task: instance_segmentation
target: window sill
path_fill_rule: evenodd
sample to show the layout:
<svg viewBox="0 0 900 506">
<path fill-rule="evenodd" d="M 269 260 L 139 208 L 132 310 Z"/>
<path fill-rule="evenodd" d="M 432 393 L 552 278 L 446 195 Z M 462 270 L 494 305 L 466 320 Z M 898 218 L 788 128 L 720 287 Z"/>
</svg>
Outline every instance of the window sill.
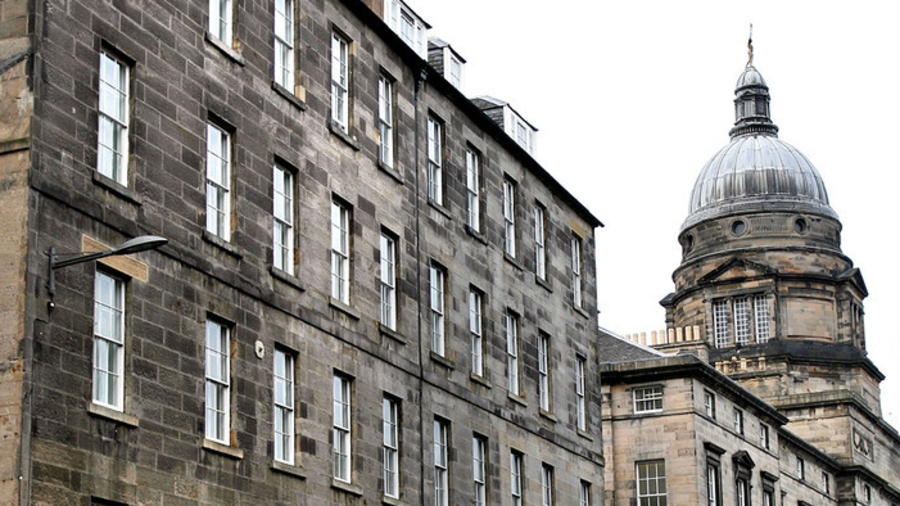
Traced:
<svg viewBox="0 0 900 506">
<path fill-rule="evenodd" d="M 344 131 L 338 126 L 329 118 L 328 123 L 328 128 L 331 134 L 337 137 L 346 144 L 354 150 L 359 151 L 360 147 L 357 141 L 346 132 Z"/>
<path fill-rule="evenodd" d="M 378 329 L 379 333 L 403 345 L 408 344 L 408 340 L 400 334 L 394 330 L 388 327 L 381 323 L 378 323 Z"/>
<path fill-rule="evenodd" d="M 550 412 L 543 409 L 539 409 L 539 415 L 543 418 L 553 423 L 558 423 L 558 421 L 557 417 Z"/>
<path fill-rule="evenodd" d="M 535 275 L 535 280 L 536 284 L 547 290 L 548 292 L 553 293 L 553 291 L 552 287 L 550 283 L 547 279 L 539 277 L 536 273 Z"/>
<path fill-rule="evenodd" d="M 137 192 L 104 175 L 100 174 L 97 170 L 92 171 L 92 179 L 94 184 L 104 188 L 119 197 L 131 203 L 139 206 L 142 205 L 141 197 Z"/>
<path fill-rule="evenodd" d="M 360 315 L 357 310 L 335 298 L 329 296 L 329 304 L 332 308 L 342 312 L 351 318 L 355 320 L 360 320 Z"/>
<path fill-rule="evenodd" d="M 455 364 L 451 360 L 446 357 L 439 354 L 433 351 L 430 351 L 430 356 L 431 360 L 440 365 L 447 368 L 451 369 L 455 369 Z"/>
<path fill-rule="evenodd" d="M 273 266 L 270 266 L 270 273 L 272 277 L 280 281 L 293 287 L 302 292 L 306 290 L 305 289 L 300 282 L 298 278 L 284 271 Z"/>
<path fill-rule="evenodd" d="M 488 245 L 486 238 L 484 237 L 482 233 L 474 229 L 468 224 L 466 224 L 465 229 L 466 233 L 473 238 L 481 243 L 486 246 Z"/>
<path fill-rule="evenodd" d="M 481 385 L 487 388 L 492 388 L 490 381 L 486 378 L 473 373 L 469 375 L 469 379 L 473 382 Z"/>
<path fill-rule="evenodd" d="M 527 407 L 528 405 L 527 401 L 519 395 L 511 393 L 512 392 L 507 392 L 507 398 L 512 401 L 524 407 Z"/>
<path fill-rule="evenodd" d="M 297 108 L 302 111 L 307 111 L 307 105 L 299 98 L 295 95 L 289 90 L 277 83 L 273 79 L 272 84 L 272 89 L 278 94 L 284 98 Z"/>
<path fill-rule="evenodd" d="M 589 314 L 584 308 L 574 305 L 571 306 L 573 310 L 574 311 L 584 317 L 590 319 L 590 315 Z"/>
<path fill-rule="evenodd" d="M 452 219 L 452 216 L 448 208 L 429 197 L 428 200 L 428 205 L 430 206 L 446 217 L 448 219 Z"/>
<path fill-rule="evenodd" d="M 592 442 L 594 441 L 594 437 L 590 434 L 581 429 L 576 429 L 578 436 L 579 436 L 587 440 Z"/>
<path fill-rule="evenodd" d="M 118 423 L 124 425 L 135 428 L 139 427 L 139 421 L 137 417 L 107 407 L 101 406 L 89 401 L 87 407 L 87 412 L 92 416 L 100 418 L 104 418 Z"/>
<path fill-rule="evenodd" d="M 207 30 L 205 33 L 205 40 L 214 47 L 235 63 L 241 66 L 245 66 L 246 62 L 242 55 L 233 49 L 227 46 L 225 42 L 212 35 Z"/>
<path fill-rule="evenodd" d="M 382 498 L 382 504 L 389 506 L 406 506 L 404 502 L 402 502 L 399 498 L 395 498 L 383 495 Z"/>
<path fill-rule="evenodd" d="M 504 251 L 504 259 L 518 270 L 520 271 L 524 271 L 524 268 L 515 257 L 511 256 L 508 252 Z"/>
<path fill-rule="evenodd" d="M 219 454 L 237 460 L 242 460 L 244 456 L 243 450 L 229 446 L 204 438 L 201 447 L 204 450 Z"/>
<path fill-rule="evenodd" d="M 302 466 L 289 464 L 275 460 L 272 461 L 271 468 L 272 470 L 281 473 L 285 474 L 304 480 L 306 479 Z"/>
<path fill-rule="evenodd" d="M 406 185 L 401 175 L 397 169 L 387 166 L 382 160 L 378 159 L 376 164 L 379 169 L 384 172 L 398 183 L 402 185 Z"/>
<path fill-rule="evenodd" d="M 332 478 L 331 488 L 359 497 L 362 497 L 363 491 L 360 486 L 349 483 L 339 480 L 335 478 Z"/>
<path fill-rule="evenodd" d="M 236 246 L 226 241 L 220 237 L 204 229 L 202 236 L 203 240 L 213 245 L 239 260 L 243 260 L 243 255 Z"/>
</svg>

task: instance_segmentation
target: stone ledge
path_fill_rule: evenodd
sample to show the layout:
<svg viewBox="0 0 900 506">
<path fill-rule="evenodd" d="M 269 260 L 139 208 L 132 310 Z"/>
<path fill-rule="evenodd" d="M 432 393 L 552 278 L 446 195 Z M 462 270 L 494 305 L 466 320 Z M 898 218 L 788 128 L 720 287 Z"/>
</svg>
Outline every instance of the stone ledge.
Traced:
<svg viewBox="0 0 900 506">
<path fill-rule="evenodd" d="M 448 208 L 441 204 L 435 201 L 429 197 L 428 200 L 428 205 L 443 215 L 448 219 L 452 219 L 452 216 Z"/>
<path fill-rule="evenodd" d="M 577 306 L 573 303 L 571 306 L 572 310 L 578 314 L 586 318 L 590 319 L 590 315 L 584 308 Z"/>
<path fill-rule="evenodd" d="M 306 111 L 307 107 L 306 103 L 287 89 L 278 83 L 273 80 L 272 83 L 272 89 L 279 95 L 284 98 L 288 101 L 295 107 L 302 111 Z"/>
<path fill-rule="evenodd" d="M 535 283 L 548 291 L 548 292 L 553 293 L 553 289 L 549 281 L 549 280 L 540 277 L 535 274 Z"/>
<path fill-rule="evenodd" d="M 382 504 L 389 506 L 406 506 L 406 503 L 402 502 L 399 498 L 394 498 L 384 495 L 382 497 Z"/>
<path fill-rule="evenodd" d="M 543 409 L 539 409 L 539 415 L 543 418 L 553 423 L 558 423 L 558 421 L 557 417 L 550 412 Z"/>
<path fill-rule="evenodd" d="M 131 427 L 135 428 L 139 427 L 139 419 L 132 415 L 109 408 L 104 406 L 98 405 L 93 402 L 89 401 L 87 405 L 87 410 L 88 414 L 95 417 L 102 418 Z"/>
<path fill-rule="evenodd" d="M 487 247 L 488 242 L 482 233 L 474 229 L 467 223 L 465 226 L 465 230 L 467 234 Z"/>
<path fill-rule="evenodd" d="M 504 260 L 520 271 L 524 271 L 524 268 L 520 262 L 514 257 L 504 250 L 503 254 Z"/>
<path fill-rule="evenodd" d="M 302 466 L 289 464 L 275 460 L 271 463 L 271 469 L 274 471 L 285 474 L 304 480 L 306 479 Z"/>
<path fill-rule="evenodd" d="M 592 442 L 594 441 L 594 437 L 592 435 L 585 431 L 581 429 L 576 429 L 578 436 L 579 436 Z"/>
<path fill-rule="evenodd" d="M 102 174 L 96 170 L 92 170 L 92 180 L 95 185 L 102 187 L 119 197 L 134 204 L 139 206 L 142 205 L 141 197 L 137 192 Z"/>
<path fill-rule="evenodd" d="M 362 488 L 358 485 L 350 483 L 344 482 L 333 477 L 332 480 L 331 487 L 342 492 L 362 498 L 363 492 Z"/>
<path fill-rule="evenodd" d="M 512 392 L 507 392 L 507 398 L 512 401 L 524 407 L 527 407 L 528 405 L 527 401 L 519 395 L 511 393 Z"/>
<path fill-rule="evenodd" d="M 430 359 L 436 363 L 444 367 L 451 369 L 455 369 L 455 364 L 451 360 L 446 357 L 439 354 L 433 351 L 430 351 Z"/>
<path fill-rule="evenodd" d="M 378 323 L 378 330 L 380 334 L 385 336 L 403 345 L 408 344 L 408 340 L 396 331 L 388 327 L 381 323 Z"/>
<path fill-rule="evenodd" d="M 201 447 L 204 450 L 219 454 L 231 458 L 238 460 L 242 460 L 244 456 L 243 450 L 229 446 L 204 438 Z"/>
<path fill-rule="evenodd" d="M 333 297 L 329 297 L 329 306 L 345 314 L 355 320 L 360 320 L 360 315 L 358 311 L 349 305 L 338 300 Z"/>
<path fill-rule="evenodd" d="M 492 388 L 492 385 L 488 379 L 482 376 L 477 375 L 473 373 L 469 375 L 469 379 L 473 382 L 481 385 L 487 388 Z"/>
<path fill-rule="evenodd" d="M 338 126 L 329 118 L 328 123 L 328 129 L 331 134 L 338 138 L 354 150 L 359 151 L 360 147 L 358 143 L 355 138 L 350 136 L 350 134 L 344 131 Z"/>
<path fill-rule="evenodd" d="M 215 246 L 238 260 L 243 260 L 243 255 L 236 246 L 216 235 L 204 229 L 202 237 L 204 241 Z"/>
<path fill-rule="evenodd" d="M 305 291 L 305 289 L 300 282 L 298 278 L 284 271 L 271 265 L 269 270 L 271 275 L 276 279 L 295 288 L 300 291 Z"/>
<path fill-rule="evenodd" d="M 405 181 L 404 181 L 402 176 L 397 169 L 390 167 L 383 162 L 378 158 L 376 165 L 379 170 L 385 173 L 393 179 L 400 185 L 405 185 Z"/>
<path fill-rule="evenodd" d="M 245 66 L 246 62 L 241 54 L 226 45 L 225 42 L 212 35 L 207 30 L 205 33 L 205 41 L 218 50 L 235 63 L 241 66 Z"/>
</svg>

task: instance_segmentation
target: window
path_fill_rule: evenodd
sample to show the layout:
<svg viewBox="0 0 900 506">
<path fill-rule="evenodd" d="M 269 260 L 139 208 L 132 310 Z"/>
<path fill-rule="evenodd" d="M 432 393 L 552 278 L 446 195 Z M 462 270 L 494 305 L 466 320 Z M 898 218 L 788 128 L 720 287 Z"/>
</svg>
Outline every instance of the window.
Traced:
<svg viewBox="0 0 900 506">
<path fill-rule="evenodd" d="M 868 484 L 864 484 L 863 486 L 864 494 L 863 493 L 864 499 L 866 504 L 871 504 L 872 496 L 871 488 Z"/>
<path fill-rule="evenodd" d="M 830 477 L 827 473 L 823 471 L 821 475 L 822 480 L 821 484 L 822 486 L 822 492 L 827 495 L 830 493 Z"/>
<path fill-rule="evenodd" d="M 389 5 L 387 1 L 384 2 L 384 13 L 385 19 L 393 30 L 400 35 L 404 42 L 416 51 L 423 60 L 427 57 L 425 44 L 424 43 L 426 28 L 423 21 L 414 14 L 404 3 L 399 0 L 391 0 Z"/>
<path fill-rule="evenodd" d="M 646 413 L 650 413 L 662 411 L 663 407 L 663 390 L 661 386 L 635 388 L 633 391 L 634 414 Z"/>
<path fill-rule="evenodd" d="M 481 293 L 473 289 L 470 289 L 469 296 L 469 326 L 471 338 L 471 362 L 472 374 L 479 376 L 484 376 L 483 359 L 483 339 L 482 328 L 483 298 Z"/>
<path fill-rule="evenodd" d="M 331 293 L 333 298 L 345 304 L 349 304 L 350 298 L 349 294 L 350 288 L 350 213 L 348 208 L 343 204 L 333 200 L 331 207 L 331 220 L 332 230 L 331 234 L 332 264 L 332 288 Z"/>
<path fill-rule="evenodd" d="M 474 436 L 472 440 L 473 450 L 473 500 L 474 506 L 486 506 L 486 467 L 485 454 L 486 440 L 478 436 Z"/>
<path fill-rule="evenodd" d="M 399 477 L 400 469 L 399 467 L 398 402 L 391 398 L 385 397 L 383 400 L 383 455 L 384 477 L 384 493 L 386 497 L 399 498 L 400 491 L 399 484 Z"/>
<path fill-rule="evenodd" d="M 397 312 L 396 301 L 396 244 L 394 238 L 382 233 L 381 237 L 380 260 L 381 271 L 380 274 L 381 324 L 390 329 L 396 330 L 396 316 Z"/>
<path fill-rule="evenodd" d="M 704 402 L 705 412 L 707 416 L 713 419 L 716 419 L 716 403 L 715 394 L 708 390 L 705 390 L 704 397 Z"/>
<path fill-rule="evenodd" d="M 294 88 L 294 0 L 275 0 L 274 31 L 274 82 L 293 93 Z"/>
<path fill-rule="evenodd" d="M 379 159 L 386 167 L 393 167 L 393 144 L 393 80 L 382 74 L 379 78 L 378 88 L 379 134 Z"/>
<path fill-rule="evenodd" d="M 206 386 L 206 402 L 205 433 L 207 439 L 224 444 L 229 445 L 230 411 L 230 343 L 229 328 L 223 324 L 213 320 L 206 320 L 206 362 L 205 366 Z"/>
<path fill-rule="evenodd" d="M 449 502 L 449 491 L 448 487 L 449 483 L 448 460 L 448 423 L 439 419 L 435 419 L 433 436 L 434 444 L 434 470 L 435 506 L 448 506 Z"/>
<path fill-rule="evenodd" d="M 637 462 L 636 465 L 637 497 L 637 506 L 666 506 L 667 502 L 666 491 L 666 485 L 665 462 L 661 460 Z"/>
<path fill-rule="evenodd" d="M 293 174 L 289 171 L 276 165 L 273 169 L 273 213 L 274 219 L 273 242 L 273 261 L 274 267 L 289 274 L 293 274 L 294 266 L 293 221 Z"/>
<path fill-rule="evenodd" d="M 462 64 L 460 60 L 451 54 L 449 58 L 449 73 L 447 77 L 449 82 L 457 89 L 461 89 L 462 77 Z"/>
<path fill-rule="evenodd" d="M 337 480 L 350 483 L 351 479 L 351 420 L 350 379 L 334 374 L 333 381 L 333 442 L 334 446 L 333 461 L 333 477 Z"/>
<path fill-rule="evenodd" d="M 538 338 L 538 369 L 539 375 L 538 388 L 540 408 L 545 411 L 550 411 L 550 405 L 549 362 L 549 336 L 542 334 Z"/>
<path fill-rule="evenodd" d="M 124 383 L 122 374 L 124 369 L 124 334 L 125 316 L 124 307 L 125 293 L 124 282 L 99 271 L 95 275 L 94 303 L 93 376 L 93 402 L 118 411 L 124 411 Z"/>
<path fill-rule="evenodd" d="M 591 506 L 591 483 L 581 480 L 580 485 L 579 506 Z"/>
<path fill-rule="evenodd" d="M 713 320 L 715 344 L 716 348 L 722 348 L 727 346 L 728 342 L 728 309 L 726 300 L 717 300 L 713 302 Z"/>
<path fill-rule="evenodd" d="M 760 446 L 763 448 L 768 450 L 770 448 L 769 439 L 769 428 L 767 425 L 760 423 Z"/>
<path fill-rule="evenodd" d="M 510 454 L 510 485 L 512 501 L 512 506 L 522 506 L 522 493 L 523 489 L 522 484 L 522 454 L 513 450 Z"/>
<path fill-rule="evenodd" d="M 756 337 L 757 343 L 761 344 L 767 342 L 770 338 L 769 313 L 769 309 L 766 297 L 765 295 L 758 295 L 754 297 L 755 321 Z"/>
<path fill-rule="evenodd" d="M 774 492 L 771 490 L 763 490 L 763 501 L 762 506 L 775 506 L 774 497 Z"/>
<path fill-rule="evenodd" d="M 583 431 L 587 431 L 586 405 L 585 392 L 585 367 L 586 359 L 580 356 L 576 357 L 576 369 L 575 373 L 576 383 L 576 400 L 577 422 L 577 428 Z"/>
<path fill-rule="evenodd" d="M 721 488 L 720 471 L 718 463 L 707 461 L 707 482 L 708 506 L 722 506 L 721 495 Z"/>
<path fill-rule="evenodd" d="M 511 257 L 515 258 L 516 254 L 516 222 L 515 213 L 516 185 L 511 181 L 506 178 L 503 182 L 503 206 L 504 228 L 504 252 Z"/>
<path fill-rule="evenodd" d="M 535 255 L 535 275 L 540 279 L 546 279 L 546 263 L 545 232 L 544 208 L 537 204 L 534 209 L 534 227 Z"/>
<path fill-rule="evenodd" d="M 216 126 L 208 123 L 207 135 L 207 231 L 227 241 L 230 241 L 230 198 L 231 152 L 230 135 Z"/>
<path fill-rule="evenodd" d="M 294 463 L 295 434 L 294 427 L 294 356 L 283 350 L 276 347 L 274 358 L 274 414 L 275 460 L 290 464 Z"/>
<path fill-rule="evenodd" d="M 349 133 L 349 43 L 344 37 L 333 31 L 331 48 L 332 66 L 331 70 L 332 82 L 331 111 L 332 124 L 345 133 Z"/>
<path fill-rule="evenodd" d="M 733 300 L 734 321 L 735 331 L 735 343 L 738 345 L 745 345 L 749 343 L 750 331 L 750 321 L 749 302 L 747 297 L 740 297 Z"/>
<path fill-rule="evenodd" d="M 581 253 L 581 240 L 577 237 L 571 237 L 571 257 L 572 277 L 573 299 L 573 304 L 577 307 L 582 307 L 582 276 Z"/>
<path fill-rule="evenodd" d="M 431 345 L 431 351 L 441 356 L 445 355 L 445 330 L 444 315 L 445 301 L 444 297 L 445 283 L 445 272 L 439 267 L 433 264 L 430 267 L 430 297 L 431 319 L 431 332 L 432 336 Z"/>
<path fill-rule="evenodd" d="M 443 149 L 442 124 L 433 117 L 429 117 L 427 127 L 427 143 L 428 165 L 427 183 L 428 185 L 428 197 L 438 205 L 443 205 L 443 171 L 442 167 Z"/>
<path fill-rule="evenodd" d="M 517 328 L 517 317 L 508 311 L 505 315 L 505 324 L 507 347 L 507 365 L 508 387 L 509 393 L 519 395 L 518 364 L 518 351 Z"/>
<path fill-rule="evenodd" d="M 552 506 L 553 502 L 553 468 L 546 464 L 542 464 L 541 475 L 542 505 L 543 506 Z"/>
<path fill-rule="evenodd" d="M 744 433 L 744 421 L 743 412 L 735 407 L 733 413 L 733 428 L 736 433 L 743 435 Z"/>
<path fill-rule="evenodd" d="M 797 478 L 801 481 L 805 479 L 805 462 L 803 458 L 797 456 L 796 460 L 796 464 Z"/>
<path fill-rule="evenodd" d="M 233 39 L 233 18 L 234 14 L 233 9 L 232 0 L 210 0 L 209 7 L 209 30 L 211 35 L 226 43 L 230 46 Z"/>
<path fill-rule="evenodd" d="M 99 173 L 127 187 L 128 143 L 129 103 L 129 68 L 125 63 L 103 50 L 100 55 L 99 82 L 99 113 L 97 159 L 97 169 Z"/>
<path fill-rule="evenodd" d="M 744 477 L 740 477 L 736 479 L 736 506 L 749 506 L 750 504 L 749 489 L 748 482 Z"/>
<path fill-rule="evenodd" d="M 472 230 L 480 233 L 480 159 L 478 154 L 471 149 L 467 149 L 466 154 L 466 174 L 467 196 L 467 223 Z"/>
</svg>

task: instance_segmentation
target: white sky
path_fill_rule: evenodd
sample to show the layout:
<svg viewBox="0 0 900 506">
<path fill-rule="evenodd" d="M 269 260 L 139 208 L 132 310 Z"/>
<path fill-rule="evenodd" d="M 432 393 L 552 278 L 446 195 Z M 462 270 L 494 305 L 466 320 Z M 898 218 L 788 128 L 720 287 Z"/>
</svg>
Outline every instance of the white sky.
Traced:
<svg viewBox="0 0 900 506">
<path fill-rule="evenodd" d="M 664 328 L 664 312 L 657 302 L 674 289 L 670 276 L 681 260 L 676 236 L 688 210 L 689 195 L 702 166 L 727 140 L 733 121 L 733 89 L 746 62 L 748 25 L 753 22 L 754 62 L 770 86 L 772 116 L 781 137 L 804 153 L 822 174 L 833 206 L 844 225 L 842 249 L 862 270 L 871 296 L 865 300 L 868 354 L 888 379 L 882 383 L 882 409 L 887 420 L 900 429 L 900 371 L 891 366 L 900 363 L 899 326 L 890 320 L 900 308 L 900 74 L 900 2 L 863 0 L 854 2 L 772 1 L 657 1 L 409 0 L 411 6 L 433 26 L 430 34 L 445 39 L 466 59 L 464 92 L 471 97 L 487 94 L 507 101 L 538 129 L 536 158 L 607 226 L 596 231 L 600 325 L 622 334 Z"/>
</svg>

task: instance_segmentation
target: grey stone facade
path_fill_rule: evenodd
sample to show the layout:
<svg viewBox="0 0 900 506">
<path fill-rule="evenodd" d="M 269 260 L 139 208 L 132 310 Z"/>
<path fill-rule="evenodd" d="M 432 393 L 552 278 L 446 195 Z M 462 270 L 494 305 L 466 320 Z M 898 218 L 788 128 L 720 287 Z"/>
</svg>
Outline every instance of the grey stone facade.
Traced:
<svg viewBox="0 0 900 506">
<path fill-rule="evenodd" d="M 473 502 L 472 437 L 486 440 L 488 503 L 510 503 L 510 451 L 522 453 L 525 501 L 539 501 L 542 465 L 552 466 L 556 504 L 575 504 L 585 481 L 601 505 L 602 467 L 593 231 L 600 223 L 507 135 L 419 57 L 381 20 L 382 5 L 350 0 L 295 2 L 294 88 L 273 84 L 273 2 L 234 2 L 234 41 L 223 42 L 208 32 L 209 2 L 4 1 L 0 6 L 0 54 L 3 58 L 3 101 L 20 100 L 29 107 L 3 108 L 3 123 L 21 127 L 2 130 L 0 209 L 16 219 L 0 225 L 11 237 L 0 249 L 12 262 L 10 297 L 0 300 L 3 408 L 0 502 L 19 505 L 342 504 L 435 504 L 433 420 L 440 419 L 448 426 L 450 504 Z M 124 286 L 123 409 L 111 409 L 92 401 L 96 272 L 116 277 Z M 99 70 L 101 52 L 108 52 L 129 68 L 128 175 L 123 184 L 97 173 Z M 222 442 L 206 438 L 206 324 L 211 320 L 228 329 L 228 428 Z M 207 127 L 210 123 L 228 134 L 232 156 L 227 240 L 207 231 Z M 274 461 L 273 357 L 277 349 L 294 358 L 294 464 Z M 91 251 L 148 233 L 170 240 L 162 249 L 57 270 L 53 310 L 47 306 L 48 248 L 67 253 Z M 275 268 L 273 241 L 273 167 L 277 165 L 293 175 L 292 269 Z M 334 375 L 350 380 L 350 482 L 333 478 Z M 349 211 L 349 304 L 332 298 L 332 204 L 337 201 Z M 382 401 L 387 395 L 399 405 L 400 498 L 384 498 Z M 332 123 L 332 33 L 349 43 L 349 121 L 346 133 Z M 397 329 L 379 324 L 381 234 L 396 240 Z M 379 162 L 378 81 L 382 74 L 393 79 L 394 167 Z M 427 119 L 443 124 L 443 198 L 440 204 L 427 196 Z M 484 376 L 472 375 L 468 296 L 473 288 L 483 295 Z M 432 352 L 430 266 L 444 270 L 444 352 Z M 466 148 L 481 155 L 480 232 L 467 226 Z M 509 393 L 504 315 L 517 314 L 520 395 Z M 515 183 L 516 252 L 504 254 L 503 181 Z M 534 206 L 544 209 L 547 260 L 546 279 L 535 278 Z M 550 410 L 539 409 L 538 336 L 548 336 Z M 576 360 L 586 362 L 586 431 L 577 430 Z M 582 305 L 573 305 L 571 239 L 581 244 Z M 25 57 L 11 51 L 25 43 Z"/>
</svg>

